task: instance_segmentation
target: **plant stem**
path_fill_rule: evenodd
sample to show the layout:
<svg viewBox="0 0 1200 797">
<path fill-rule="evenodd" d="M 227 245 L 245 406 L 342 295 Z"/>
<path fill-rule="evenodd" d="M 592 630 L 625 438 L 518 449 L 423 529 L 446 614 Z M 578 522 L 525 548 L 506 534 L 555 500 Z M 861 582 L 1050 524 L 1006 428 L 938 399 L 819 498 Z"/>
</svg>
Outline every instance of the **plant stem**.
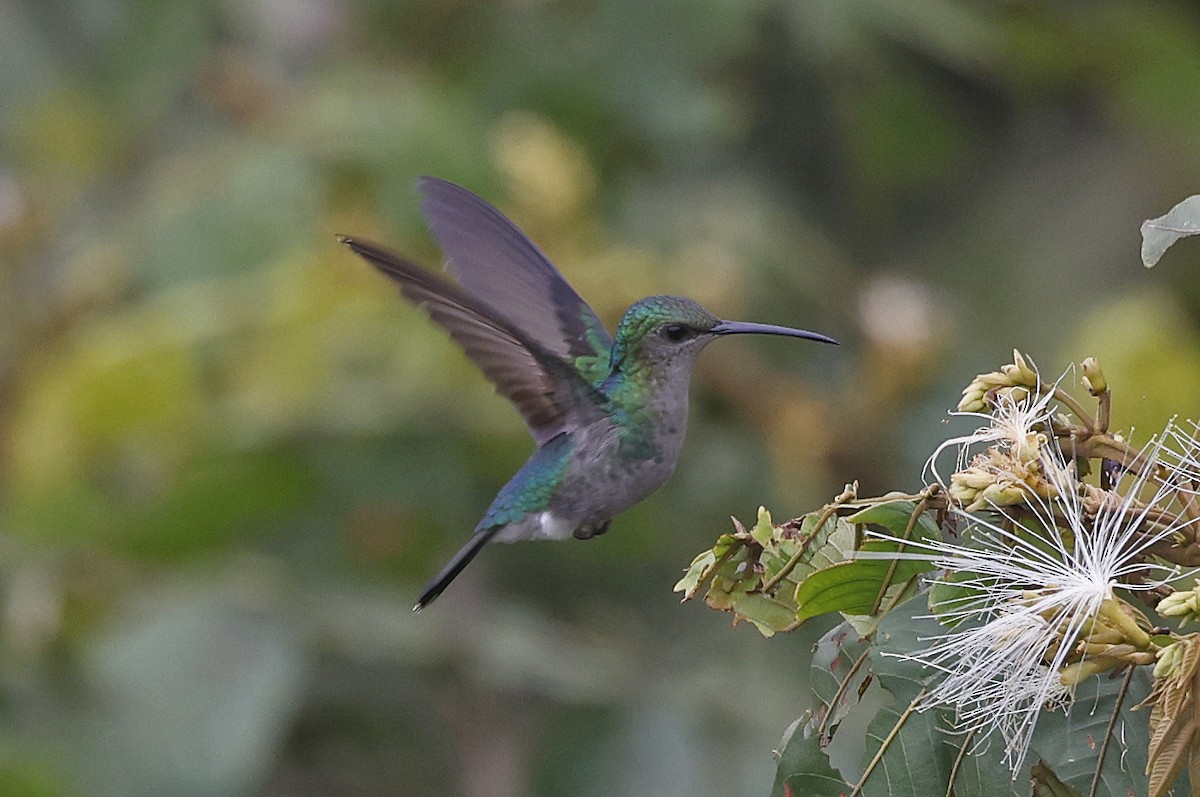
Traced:
<svg viewBox="0 0 1200 797">
<path fill-rule="evenodd" d="M 779 583 L 790 574 L 808 552 L 808 545 L 801 545 L 796 552 L 777 573 L 760 587 L 759 592 L 769 595 Z M 857 483 L 853 483 L 846 486 L 842 493 L 824 508 L 814 527 L 813 536 L 829 521 L 840 505 L 856 497 L 857 491 Z"/>
</svg>

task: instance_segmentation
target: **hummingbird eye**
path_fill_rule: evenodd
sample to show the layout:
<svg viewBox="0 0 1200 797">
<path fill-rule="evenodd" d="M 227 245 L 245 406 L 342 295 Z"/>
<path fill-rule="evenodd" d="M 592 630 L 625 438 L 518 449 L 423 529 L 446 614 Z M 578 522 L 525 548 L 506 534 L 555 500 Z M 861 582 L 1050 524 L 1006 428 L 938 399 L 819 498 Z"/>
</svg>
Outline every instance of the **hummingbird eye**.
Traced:
<svg viewBox="0 0 1200 797">
<path fill-rule="evenodd" d="M 694 336 L 694 331 L 689 327 L 683 324 L 675 323 L 665 324 L 661 329 L 660 334 L 667 340 L 673 342 L 681 342 Z"/>
</svg>

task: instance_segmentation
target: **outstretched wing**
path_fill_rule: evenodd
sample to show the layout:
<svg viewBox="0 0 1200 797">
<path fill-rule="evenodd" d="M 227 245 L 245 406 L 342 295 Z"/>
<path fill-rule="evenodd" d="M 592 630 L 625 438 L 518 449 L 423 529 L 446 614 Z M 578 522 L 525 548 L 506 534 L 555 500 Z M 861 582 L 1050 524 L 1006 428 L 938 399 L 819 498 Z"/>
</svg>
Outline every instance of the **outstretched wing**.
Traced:
<svg viewBox="0 0 1200 797">
<path fill-rule="evenodd" d="M 450 281 L 376 244 L 340 235 L 339 240 L 397 283 L 405 297 L 422 308 L 436 322 L 443 327 L 496 386 L 497 391 L 515 405 L 539 445 L 571 427 L 595 419 L 603 400 L 570 364 L 544 349 L 508 320 L 498 316 L 492 308 Z"/>
<path fill-rule="evenodd" d="M 613 339 L 591 307 L 577 294 L 539 249 L 501 212 L 470 191 L 440 178 L 424 177 L 418 180 L 418 190 L 423 194 L 422 211 L 446 258 L 446 268 L 466 291 L 492 307 L 545 350 L 573 364 L 579 357 L 607 357 Z"/>
</svg>

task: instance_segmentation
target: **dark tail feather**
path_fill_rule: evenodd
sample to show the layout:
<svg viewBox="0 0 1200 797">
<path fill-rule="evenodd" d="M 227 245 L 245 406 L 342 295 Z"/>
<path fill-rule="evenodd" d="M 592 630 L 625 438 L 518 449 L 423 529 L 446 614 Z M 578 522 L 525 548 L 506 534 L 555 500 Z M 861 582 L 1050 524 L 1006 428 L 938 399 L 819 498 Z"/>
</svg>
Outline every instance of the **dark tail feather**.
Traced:
<svg viewBox="0 0 1200 797">
<path fill-rule="evenodd" d="M 413 607 L 413 612 L 418 612 L 438 597 L 447 587 L 475 557 L 487 542 L 491 539 L 502 526 L 494 526 L 476 532 L 445 566 L 441 571 L 424 590 Z"/>
</svg>

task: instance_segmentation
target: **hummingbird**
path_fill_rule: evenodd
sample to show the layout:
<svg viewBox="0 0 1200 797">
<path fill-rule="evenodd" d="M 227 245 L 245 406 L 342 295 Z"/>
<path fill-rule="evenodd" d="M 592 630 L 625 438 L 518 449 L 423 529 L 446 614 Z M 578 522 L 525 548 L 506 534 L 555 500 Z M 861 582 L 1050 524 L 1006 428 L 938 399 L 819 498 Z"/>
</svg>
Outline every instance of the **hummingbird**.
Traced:
<svg viewBox="0 0 1200 797">
<path fill-rule="evenodd" d="M 337 239 L 398 284 L 401 294 L 444 328 L 523 418 L 537 446 L 530 458 L 498 493 L 469 538 L 419 596 L 412 610 L 416 613 L 436 599 L 488 543 L 533 540 L 591 539 L 607 531 L 613 518 L 659 489 L 675 471 L 686 429 L 690 374 L 697 354 L 717 337 L 740 334 L 782 335 L 836 344 L 832 338 L 802 329 L 720 319 L 689 298 L 656 294 L 638 301 L 628 308 L 613 334 L 531 240 L 500 211 L 467 189 L 440 178 L 422 177 L 417 184 L 423 216 L 443 252 L 451 280 L 377 244 L 345 235 Z"/>
</svg>

